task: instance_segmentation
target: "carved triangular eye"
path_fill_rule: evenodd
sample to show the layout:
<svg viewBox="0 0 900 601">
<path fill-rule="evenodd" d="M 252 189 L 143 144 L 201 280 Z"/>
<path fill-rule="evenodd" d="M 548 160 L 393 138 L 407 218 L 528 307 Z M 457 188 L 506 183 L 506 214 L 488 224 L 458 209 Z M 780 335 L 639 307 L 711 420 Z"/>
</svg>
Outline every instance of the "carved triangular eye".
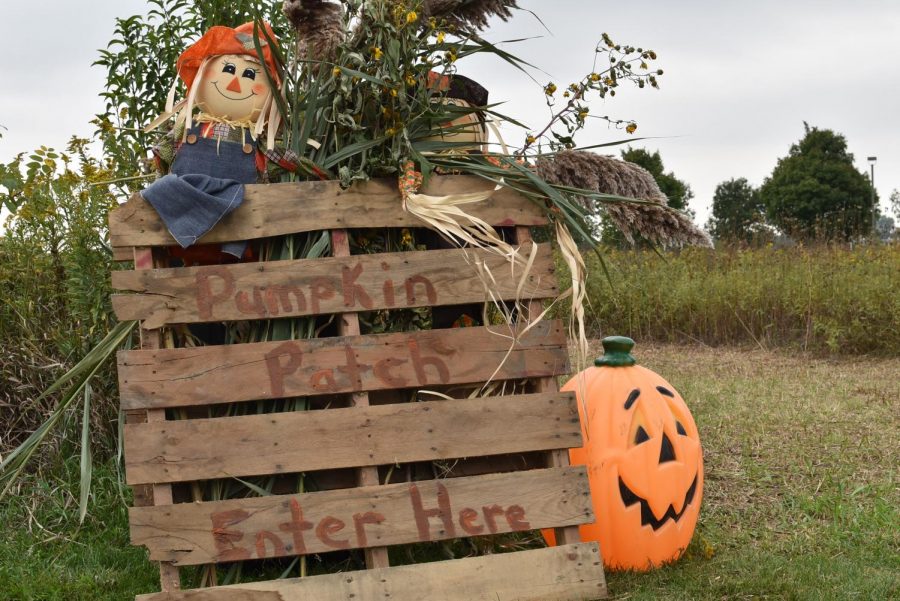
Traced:
<svg viewBox="0 0 900 601">
<path fill-rule="evenodd" d="M 676 421 L 676 430 L 678 434 L 683 436 L 687 436 L 686 430 L 680 421 Z"/>
<path fill-rule="evenodd" d="M 635 444 L 638 445 L 643 443 L 649 440 L 649 436 L 643 427 L 639 426 L 636 432 L 635 437 Z"/>
</svg>

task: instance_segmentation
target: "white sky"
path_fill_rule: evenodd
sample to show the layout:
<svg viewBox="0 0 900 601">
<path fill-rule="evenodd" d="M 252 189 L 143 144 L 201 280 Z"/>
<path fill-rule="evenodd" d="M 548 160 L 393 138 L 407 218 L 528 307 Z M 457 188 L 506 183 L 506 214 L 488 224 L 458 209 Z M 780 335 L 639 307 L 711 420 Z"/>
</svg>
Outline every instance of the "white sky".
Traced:
<svg viewBox="0 0 900 601">
<path fill-rule="evenodd" d="M 492 41 L 531 36 L 544 37 L 506 47 L 551 75 L 534 74 L 540 83 L 553 79 L 561 88 L 590 71 L 594 46 L 604 31 L 618 42 L 655 49 L 664 72 L 660 90 L 623 89 L 604 105 L 595 103 L 591 112 L 638 121 L 638 135 L 663 138 L 637 143 L 661 152 L 666 167 L 692 186 L 698 223 L 704 223 L 716 184 L 732 177 L 746 177 L 757 186 L 803 132 L 802 121 L 845 134 L 859 169 L 868 171 L 867 156 L 878 156 L 875 178 L 883 209 L 892 189 L 900 188 L 900 85 L 897 63 L 900 53 L 900 0 L 651 0 L 628 2 L 589 0 L 520 0 L 520 5 L 537 12 L 551 33 L 526 12 L 518 12 L 510 23 L 499 23 L 485 35 Z M 41 145 L 62 148 L 71 135 L 91 135 L 90 118 L 101 109 L 102 68 L 90 66 L 112 35 L 115 18 L 146 12 L 146 2 L 135 0 L 46 0 L 34 3 L 0 0 L 0 23 L 5 24 L 0 49 L 5 58 L 0 67 L 0 124 L 8 128 L 0 141 L 0 162 Z M 508 101 L 500 110 L 540 129 L 548 119 L 540 87 L 503 63 L 460 61 L 460 72 L 478 80 L 491 91 L 491 102 Z M 626 136 L 597 122 L 578 139 L 582 145 L 618 139 Z M 517 134 L 508 141 L 521 142 Z"/>
</svg>

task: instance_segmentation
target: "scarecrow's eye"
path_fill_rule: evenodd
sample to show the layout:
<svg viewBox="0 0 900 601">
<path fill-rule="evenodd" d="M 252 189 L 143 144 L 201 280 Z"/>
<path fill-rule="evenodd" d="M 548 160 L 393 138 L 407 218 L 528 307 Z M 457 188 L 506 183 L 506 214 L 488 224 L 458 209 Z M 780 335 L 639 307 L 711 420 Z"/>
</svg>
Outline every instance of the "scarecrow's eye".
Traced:
<svg viewBox="0 0 900 601">
<path fill-rule="evenodd" d="M 683 436 L 687 436 L 686 430 L 680 421 L 676 421 L 676 430 L 678 434 Z"/>
<path fill-rule="evenodd" d="M 251 80 L 255 80 L 256 75 L 256 71 L 255 70 L 250 68 L 246 68 L 242 73 L 242 77 L 247 78 Z"/>
<path fill-rule="evenodd" d="M 649 436 L 643 427 L 639 426 L 636 432 L 635 437 L 635 445 L 639 445 L 649 440 Z"/>
<path fill-rule="evenodd" d="M 225 63 L 222 72 L 231 74 L 235 74 L 236 72 L 236 68 L 234 64 L 230 63 Z"/>
</svg>

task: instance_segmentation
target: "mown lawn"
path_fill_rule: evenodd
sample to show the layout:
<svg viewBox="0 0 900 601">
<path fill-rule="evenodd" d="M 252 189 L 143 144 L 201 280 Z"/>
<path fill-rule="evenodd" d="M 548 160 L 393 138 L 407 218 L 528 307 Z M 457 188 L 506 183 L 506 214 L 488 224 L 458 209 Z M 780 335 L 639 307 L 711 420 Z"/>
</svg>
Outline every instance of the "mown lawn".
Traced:
<svg viewBox="0 0 900 601">
<path fill-rule="evenodd" d="M 683 599 L 900 599 L 900 359 L 822 359 L 785 352 L 667 345 L 640 345 L 634 350 L 640 362 L 662 373 L 686 398 L 698 423 L 705 451 L 706 483 L 700 525 L 684 560 L 648 575 L 608 573 L 611 598 L 632 600 Z M 62 478 L 29 483 L 31 497 L 22 495 L 0 505 L 0 600 L 121 600 L 158 589 L 157 573 L 140 549 L 129 547 L 126 514 L 112 468 L 100 468 L 95 476 L 95 502 L 83 528 L 76 528 L 77 503 Z M 73 477 L 77 472 L 77 457 L 67 466 Z"/>
</svg>

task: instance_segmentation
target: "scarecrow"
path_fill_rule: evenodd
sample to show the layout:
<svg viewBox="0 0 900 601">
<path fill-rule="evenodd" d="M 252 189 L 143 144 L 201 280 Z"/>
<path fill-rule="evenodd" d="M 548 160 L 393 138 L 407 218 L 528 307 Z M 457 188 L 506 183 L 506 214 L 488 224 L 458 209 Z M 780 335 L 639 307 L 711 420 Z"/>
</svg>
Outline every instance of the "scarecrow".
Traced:
<svg viewBox="0 0 900 601">
<path fill-rule="evenodd" d="M 174 127 L 153 148 L 157 168 L 164 175 L 141 192 L 142 197 L 154 207 L 181 248 L 173 247 L 169 253 L 188 263 L 215 263 L 245 257 L 250 253 L 245 242 L 221 245 L 208 245 L 187 249 L 224 217 L 240 205 L 244 197 L 244 185 L 270 181 L 279 170 L 296 171 L 299 162 L 290 153 L 274 146 L 279 116 L 273 97 L 277 92 L 278 77 L 271 45 L 275 35 L 267 24 L 257 33 L 253 22 L 234 28 L 215 25 L 181 55 L 177 62 L 177 71 L 187 90 L 186 98 L 174 105 L 175 82 L 170 92 L 165 112 L 145 129 L 151 131 L 175 115 Z M 266 133 L 265 149 L 259 142 Z"/>
</svg>

